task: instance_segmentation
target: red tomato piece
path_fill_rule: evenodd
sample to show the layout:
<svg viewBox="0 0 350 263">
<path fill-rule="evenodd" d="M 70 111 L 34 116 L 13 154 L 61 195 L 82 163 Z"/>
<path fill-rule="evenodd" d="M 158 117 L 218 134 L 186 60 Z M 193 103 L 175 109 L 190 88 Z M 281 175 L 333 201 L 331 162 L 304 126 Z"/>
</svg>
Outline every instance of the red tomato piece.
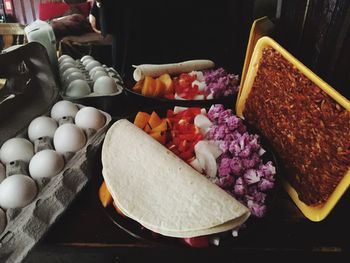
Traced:
<svg viewBox="0 0 350 263">
<path fill-rule="evenodd" d="M 187 244 L 192 247 L 208 247 L 209 245 L 209 238 L 206 236 L 198 236 L 200 237 L 184 238 L 183 237 L 183 241 Z"/>
</svg>

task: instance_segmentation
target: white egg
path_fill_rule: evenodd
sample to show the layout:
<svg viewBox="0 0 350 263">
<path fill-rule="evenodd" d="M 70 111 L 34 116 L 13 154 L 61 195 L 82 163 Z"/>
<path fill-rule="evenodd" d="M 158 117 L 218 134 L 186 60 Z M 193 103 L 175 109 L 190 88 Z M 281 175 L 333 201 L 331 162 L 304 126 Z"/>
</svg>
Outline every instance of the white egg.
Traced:
<svg viewBox="0 0 350 263">
<path fill-rule="evenodd" d="M 79 127 L 74 124 L 67 123 L 60 126 L 56 131 L 54 137 L 54 146 L 57 152 L 61 154 L 63 154 L 67 152 L 75 152 L 83 148 L 86 142 L 86 138 L 84 133 Z"/>
<path fill-rule="evenodd" d="M 74 72 L 81 72 L 81 70 L 77 68 L 70 68 L 66 70 L 61 74 L 61 79 L 63 82 L 66 78 L 67 80 L 68 75 Z"/>
<path fill-rule="evenodd" d="M 97 66 L 93 68 L 89 71 L 89 74 L 92 78 L 94 74 L 96 71 L 106 71 L 104 67 L 100 66 Z"/>
<path fill-rule="evenodd" d="M 118 90 L 117 86 L 113 78 L 106 76 L 100 76 L 95 82 L 93 88 L 94 92 L 101 94 L 112 94 L 118 91 Z"/>
<path fill-rule="evenodd" d="M 80 109 L 76 115 L 75 120 L 75 124 L 79 127 L 83 129 L 93 129 L 97 130 L 103 127 L 105 123 L 105 119 L 103 114 L 100 111 L 93 107 L 85 107 L 81 109 Z"/>
<path fill-rule="evenodd" d="M 87 59 L 92 60 L 90 59 L 95 59 L 93 57 L 89 55 L 87 55 L 83 56 L 80 60 L 82 62 L 86 60 Z"/>
<path fill-rule="evenodd" d="M 74 68 L 76 67 L 74 63 L 70 62 L 65 62 L 61 64 L 60 63 L 59 70 L 60 74 L 63 74 L 63 72 L 70 68 Z"/>
<path fill-rule="evenodd" d="M 63 117 L 72 117 L 74 118 L 79 109 L 78 108 L 76 105 L 69 101 L 63 100 L 58 102 L 52 107 L 51 112 L 51 117 L 57 121 Z"/>
<path fill-rule="evenodd" d="M 29 177 L 25 175 L 20 174 L 16 174 L 8 177 L 0 184 L 0 205 L 3 209 L 16 208 L 20 208 L 24 207 L 30 203 L 35 197 L 37 193 L 37 188 L 34 180 Z"/>
<path fill-rule="evenodd" d="M 85 77 L 83 73 L 79 72 L 73 72 L 68 75 L 67 76 L 64 81 L 65 81 L 66 86 L 70 86 L 68 85 L 75 80 L 85 80 Z"/>
<path fill-rule="evenodd" d="M 92 61 L 88 62 L 90 63 L 87 63 L 85 67 L 87 71 L 89 71 L 93 69 L 94 67 L 101 66 L 101 63 L 95 60 Z"/>
<path fill-rule="evenodd" d="M 32 178 L 36 179 L 39 178 L 51 178 L 58 174 L 63 168 L 64 166 L 64 160 L 62 156 L 55 151 L 53 150 L 42 150 L 34 155 L 31 160 L 29 164 L 29 172 Z"/>
<path fill-rule="evenodd" d="M 53 119 L 49 117 L 45 116 L 41 116 L 36 118 L 30 123 L 30 124 L 28 128 L 28 136 L 29 138 L 32 142 L 37 139 L 41 137 L 49 137 L 53 138 L 54 133 L 58 126 L 56 121 Z"/>
<path fill-rule="evenodd" d="M 85 96 L 91 93 L 91 90 L 89 84 L 84 80 L 78 79 L 71 82 L 65 92 L 67 96 L 74 97 L 78 97 Z"/>
<path fill-rule="evenodd" d="M 2 146 L 0 150 L 0 156 L 1 162 L 5 164 L 14 161 L 19 160 L 27 161 L 28 163 L 34 154 L 34 148 L 32 143 L 26 139 L 22 138 L 14 138 L 7 140 Z"/>
<path fill-rule="evenodd" d="M 96 70 L 92 77 L 93 81 L 95 81 L 100 77 L 104 76 L 108 76 L 106 72 L 104 71 L 102 71 L 98 70 L 97 72 Z"/>
<path fill-rule="evenodd" d="M 74 60 L 71 56 L 67 55 L 63 55 L 59 57 L 58 60 L 59 63 L 63 63 L 63 61 L 70 61 L 74 62 Z"/>
<path fill-rule="evenodd" d="M 74 59 L 70 58 L 68 58 L 61 60 L 59 63 L 59 67 L 64 64 L 69 63 L 74 64 L 75 66 L 76 63 Z"/>
<path fill-rule="evenodd" d="M 6 171 L 4 166 L 1 162 L 0 164 L 0 184 L 6 177 Z"/>
<path fill-rule="evenodd" d="M 86 66 L 86 65 L 92 61 L 96 61 L 92 58 L 88 58 L 83 61 L 82 60 L 82 64 L 84 65 L 85 68 Z"/>
<path fill-rule="evenodd" d="M 5 212 L 0 208 L 0 234 L 2 234 L 2 233 L 5 229 L 7 224 L 7 220 Z"/>
</svg>

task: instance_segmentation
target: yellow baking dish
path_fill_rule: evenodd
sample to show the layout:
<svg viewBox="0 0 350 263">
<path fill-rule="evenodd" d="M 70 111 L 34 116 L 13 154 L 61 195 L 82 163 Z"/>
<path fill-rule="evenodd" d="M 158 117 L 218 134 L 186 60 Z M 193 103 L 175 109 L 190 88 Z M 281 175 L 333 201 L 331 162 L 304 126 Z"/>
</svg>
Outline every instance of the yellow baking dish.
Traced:
<svg viewBox="0 0 350 263">
<path fill-rule="evenodd" d="M 243 86 L 241 88 L 241 94 L 237 101 L 236 106 L 237 115 L 244 118 L 243 113 L 246 101 L 252 88 L 255 77 L 256 76 L 263 50 L 267 47 L 271 47 L 280 53 L 286 60 L 292 64 L 302 73 L 316 85 L 348 111 L 350 111 L 350 102 L 299 61 L 271 38 L 267 37 L 263 37 L 258 40 L 253 53 L 245 79 Z M 289 195 L 304 215 L 309 219 L 313 221 L 322 221 L 331 211 L 348 188 L 350 184 L 350 168 L 348 170 L 338 185 L 325 203 L 317 206 L 310 206 L 299 200 L 296 190 L 290 185 L 288 181 L 282 178 L 282 184 Z"/>
<path fill-rule="evenodd" d="M 261 37 L 270 35 L 273 31 L 275 26 L 274 25 L 270 19 L 266 16 L 265 16 L 258 19 L 254 20 L 250 31 L 248 43 L 246 51 L 244 64 L 241 76 L 240 86 L 243 87 L 244 83 L 251 59 L 254 48 L 257 42 Z M 241 92 L 242 89 L 239 89 L 238 96 L 237 96 L 239 99 Z"/>
</svg>

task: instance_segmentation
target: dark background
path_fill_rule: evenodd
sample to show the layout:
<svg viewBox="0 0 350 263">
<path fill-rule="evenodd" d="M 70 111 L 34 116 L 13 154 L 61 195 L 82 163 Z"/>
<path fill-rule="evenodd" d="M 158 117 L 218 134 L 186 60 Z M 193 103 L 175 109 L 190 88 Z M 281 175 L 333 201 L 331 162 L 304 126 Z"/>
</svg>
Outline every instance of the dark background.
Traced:
<svg viewBox="0 0 350 263">
<path fill-rule="evenodd" d="M 174 62 L 187 59 L 200 58 L 214 59 L 217 65 L 223 66 L 229 70 L 241 74 L 250 27 L 254 19 L 267 15 L 274 21 L 278 29 L 273 37 L 288 50 L 323 79 L 348 98 L 350 97 L 350 1 L 346 0 L 224 0 L 204 1 L 192 0 L 162 1 L 158 0 L 138 1 L 125 0 L 133 6 L 128 14 L 127 37 L 127 58 L 125 62 L 126 77 L 130 77 L 132 69 L 131 64 Z M 23 24 L 28 24 L 34 21 L 38 16 L 38 4 L 42 2 L 57 1 L 61 0 L 12 0 L 14 8 L 12 16 L 19 22 Z M 118 0 L 115 0 L 116 16 L 118 13 Z M 82 2 L 85 0 L 78 0 L 74 2 Z"/>
<path fill-rule="evenodd" d="M 344 0 L 250 0 L 244 1 L 232 0 L 205 1 L 167 1 L 160 4 L 156 1 L 144 1 L 132 10 L 130 17 L 126 66 L 126 73 L 130 75 L 131 69 L 130 64 L 149 63 L 162 63 L 178 61 L 187 59 L 206 58 L 213 59 L 217 65 L 223 66 L 229 70 L 240 74 L 243 66 L 245 52 L 251 25 L 254 19 L 266 15 L 275 22 L 277 29 L 273 37 L 295 56 L 318 75 L 348 98 L 350 97 L 350 1 Z"/>
</svg>

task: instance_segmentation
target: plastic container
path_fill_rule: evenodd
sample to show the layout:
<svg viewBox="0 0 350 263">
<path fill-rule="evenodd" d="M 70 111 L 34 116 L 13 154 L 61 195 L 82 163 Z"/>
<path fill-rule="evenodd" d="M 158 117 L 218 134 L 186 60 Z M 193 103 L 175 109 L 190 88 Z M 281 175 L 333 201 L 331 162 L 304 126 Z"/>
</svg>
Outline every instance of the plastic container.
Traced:
<svg viewBox="0 0 350 263">
<path fill-rule="evenodd" d="M 51 64 L 53 68 L 56 68 L 58 63 L 56 49 L 56 40 L 55 35 L 51 26 L 46 22 L 39 20 L 37 20 L 25 27 L 24 31 L 25 31 L 27 38 L 29 42 L 38 42 L 44 46 L 45 47 L 49 57 Z"/>
<path fill-rule="evenodd" d="M 259 62 L 261 58 L 264 48 L 271 47 L 277 51 L 289 62 L 293 65 L 303 74 L 333 99 L 348 111 L 350 111 L 350 102 L 305 66 L 271 38 L 267 37 L 261 37 L 258 41 L 255 47 L 249 66 L 244 84 L 241 90 L 241 93 L 236 105 L 236 111 L 238 116 L 244 118 L 243 112 L 246 100 L 248 97 L 253 85 L 259 66 Z M 321 221 L 329 214 L 350 185 L 350 170 L 349 168 L 340 182 L 327 200 L 327 201 L 320 205 L 316 206 L 311 206 L 307 205 L 299 199 L 296 190 L 291 186 L 287 180 L 282 179 L 283 186 L 302 213 L 309 219 L 313 221 Z"/>
</svg>

